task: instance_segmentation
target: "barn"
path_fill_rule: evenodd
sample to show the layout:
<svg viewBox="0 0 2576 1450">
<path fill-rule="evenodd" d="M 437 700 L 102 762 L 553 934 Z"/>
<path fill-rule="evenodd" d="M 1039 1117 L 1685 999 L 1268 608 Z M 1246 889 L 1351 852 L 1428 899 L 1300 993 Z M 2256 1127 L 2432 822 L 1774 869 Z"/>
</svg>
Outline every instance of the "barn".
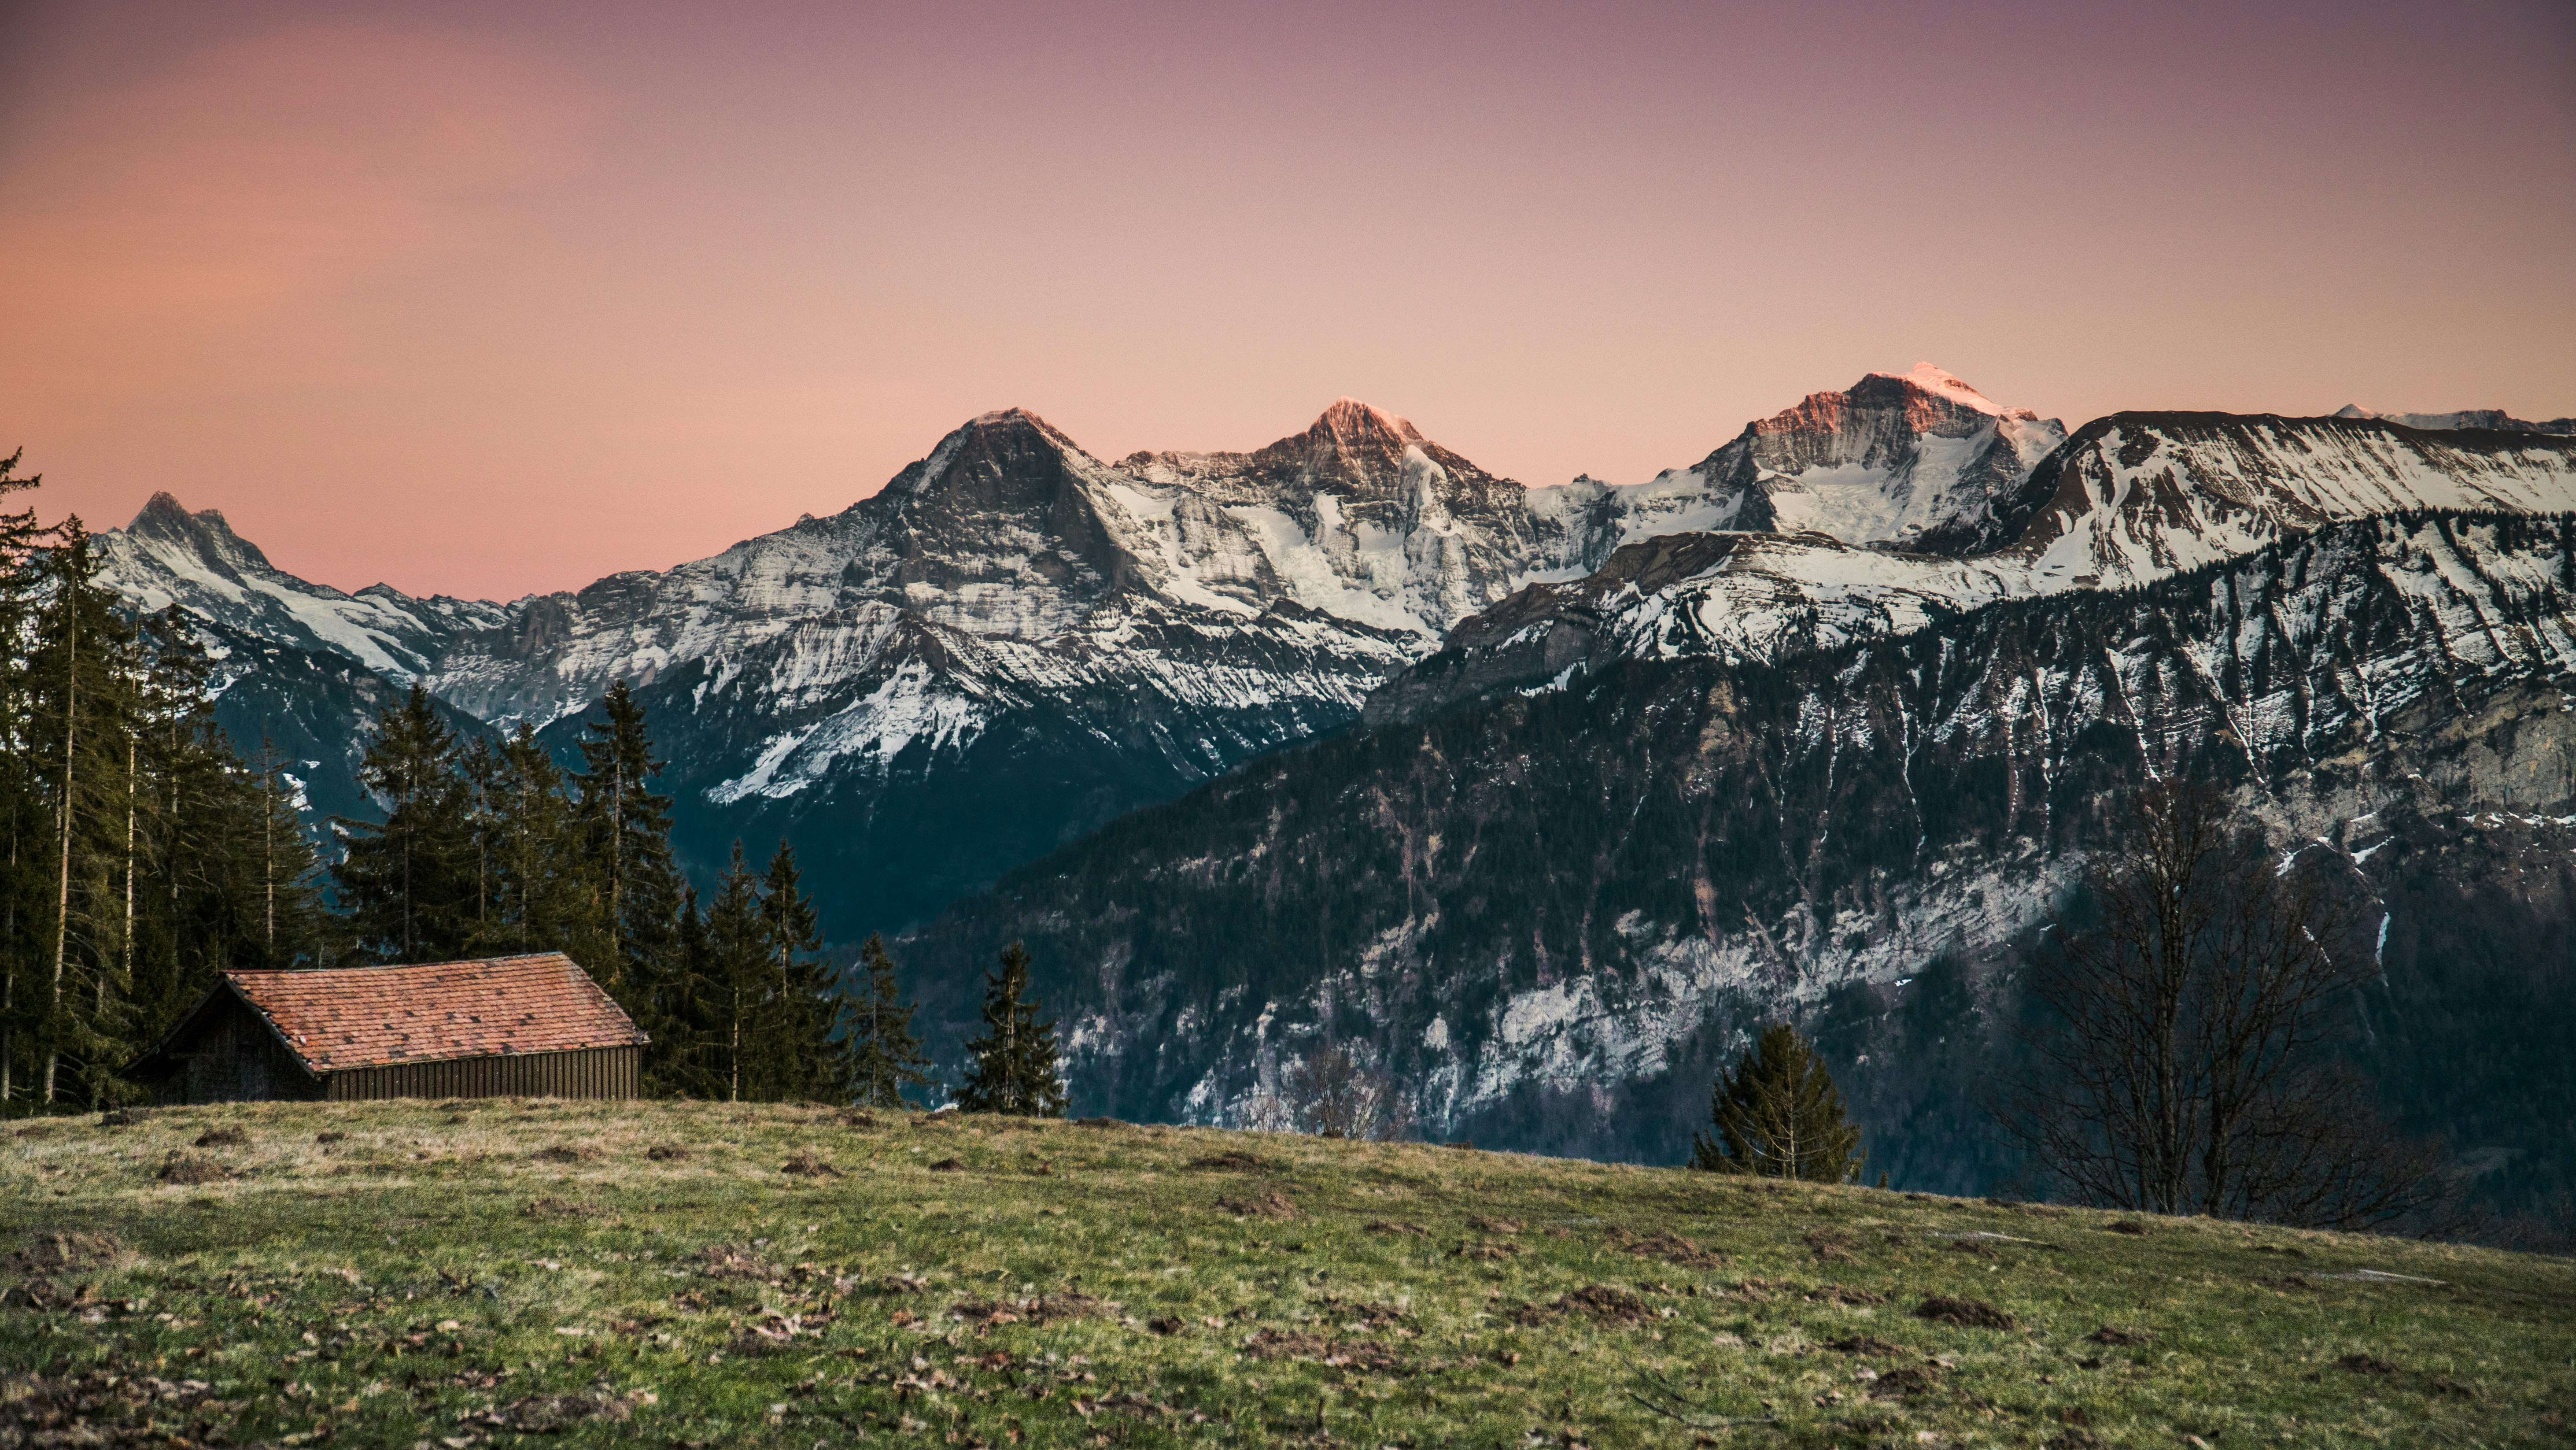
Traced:
<svg viewBox="0 0 2576 1450">
<path fill-rule="evenodd" d="M 581 967 L 560 952 L 442 963 L 329 970 L 230 972 L 155 1050 L 128 1070 L 167 1104 L 257 1100 L 353 1100 L 422 1097 L 535 1096 L 626 1099 L 640 1092 L 640 1049 L 649 1039 Z"/>
</svg>

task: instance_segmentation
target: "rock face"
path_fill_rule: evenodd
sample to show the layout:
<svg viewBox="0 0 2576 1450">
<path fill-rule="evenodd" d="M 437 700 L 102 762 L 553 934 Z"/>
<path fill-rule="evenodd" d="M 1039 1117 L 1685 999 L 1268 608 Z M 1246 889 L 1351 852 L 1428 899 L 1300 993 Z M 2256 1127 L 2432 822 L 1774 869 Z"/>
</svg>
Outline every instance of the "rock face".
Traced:
<svg viewBox="0 0 2576 1450">
<path fill-rule="evenodd" d="M 157 611 L 175 603 L 195 616 L 240 634 L 303 650 L 334 654 L 403 683 L 425 672 L 458 635 L 499 626 L 510 616 L 506 606 L 443 597 L 416 599 L 381 584 L 352 595 L 277 570 L 259 548 L 236 535 L 218 510 L 190 513 L 167 492 L 155 494 L 127 527 L 99 535 L 102 574 L 140 611 Z"/>
<path fill-rule="evenodd" d="M 2340 524 L 2135 591 L 2007 601 L 1902 636 L 1767 664 L 1632 661 L 1574 688 L 1284 752 L 1122 821 L 954 909 L 906 948 L 943 1032 L 964 1028 L 974 1003 L 937 985 L 967 982 L 993 942 L 1023 937 L 1043 967 L 1042 995 L 1065 1022 L 1076 1097 L 1086 1112 L 1220 1122 L 1319 1041 L 1363 1039 L 1410 1085 L 1432 1130 L 1514 1147 L 1670 1159 L 1684 1148 L 1718 1060 L 1778 1017 L 1839 1011 L 1846 1072 L 1900 1028 L 1951 1043 L 1875 1083 L 1887 1120 L 1917 1119 L 1926 1144 L 1975 1135 L 1937 1096 L 1996 1063 L 2013 952 L 2100 838 L 2121 794 L 2157 773 L 2199 773 L 2231 786 L 2286 839 L 2348 854 L 2391 902 L 2390 943 L 2442 941 L 2474 962 L 2541 945 L 2507 972 L 2561 1012 L 2575 1010 L 2561 817 L 2576 810 L 2576 721 L 2559 693 L 2576 668 L 2576 533 L 2560 518 L 2417 513 Z M 2414 1023 L 2413 1045 L 2442 1053 L 2393 1065 L 2396 1101 L 2424 1128 L 2450 1125 L 2427 1105 L 2442 1060 L 2541 1033 L 2527 994 L 2451 1003 L 2442 1024 Z M 2488 1120 L 2480 1129 L 2532 1187 L 2572 1169 L 2559 1125 Z M 2477 832 L 2508 829 L 2535 843 L 2531 891 L 2479 876 L 2496 858 Z M 2482 893 L 2513 898 L 2511 944 L 2438 905 Z M 2389 957 L 2390 1001 L 2416 1000 L 2443 964 L 2406 954 Z M 1918 977 L 1947 996 L 1938 1022 L 1899 1011 Z M 2529 1090 L 2576 1103 L 2564 1058 Z M 1938 1177 L 1893 1143 L 1898 1176 Z"/>
<path fill-rule="evenodd" d="M 2135 413 L 2095 421 L 2064 441 L 1989 511 L 1989 519 L 2019 522 L 2020 533 L 2001 548 L 1962 557 L 1860 550 L 1821 534 L 1669 536 L 1622 548 L 1602 570 L 1579 580 L 1537 583 L 1455 628 L 1440 648 L 1374 693 L 1365 711 L 1370 723 L 1420 718 L 1505 692 L 1562 687 L 1620 660 L 1698 656 L 1767 661 L 1907 630 L 1996 600 L 2095 587 L 2132 587 L 2348 520 L 2411 508 L 2492 509 L 2538 514 L 2576 510 L 2576 439 L 2526 434 L 2436 434 L 2371 420 Z"/>
<path fill-rule="evenodd" d="M 2566 435 L 2576 433 L 2576 416 L 2536 422 L 2517 419 L 2498 409 L 2464 410 L 2446 413 L 2375 413 L 2350 404 L 2332 416 L 2349 419 L 2376 419 L 2418 429 L 2442 431 L 2469 429 Z"/>
</svg>

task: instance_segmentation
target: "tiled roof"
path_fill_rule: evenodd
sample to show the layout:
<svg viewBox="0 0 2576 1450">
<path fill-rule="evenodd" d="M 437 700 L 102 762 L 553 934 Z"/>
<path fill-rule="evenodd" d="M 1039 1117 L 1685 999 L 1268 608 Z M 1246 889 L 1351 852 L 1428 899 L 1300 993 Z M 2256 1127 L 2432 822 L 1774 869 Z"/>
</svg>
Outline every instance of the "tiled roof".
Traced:
<svg viewBox="0 0 2576 1450">
<path fill-rule="evenodd" d="M 331 970 L 227 972 L 224 979 L 316 1074 L 404 1063 L 644 1044 L 649 1039 L 579 966 L 561 952 L 431 964 Z"/>
</svg>

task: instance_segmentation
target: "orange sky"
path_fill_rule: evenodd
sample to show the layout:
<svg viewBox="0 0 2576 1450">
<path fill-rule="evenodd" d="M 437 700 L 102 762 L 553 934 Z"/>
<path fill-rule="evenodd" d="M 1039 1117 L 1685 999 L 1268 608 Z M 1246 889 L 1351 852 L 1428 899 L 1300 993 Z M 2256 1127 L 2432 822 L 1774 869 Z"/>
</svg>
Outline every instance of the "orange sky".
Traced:
<svg viewBox="0 0 2576 1450">
<path fill-rule="evenodd" d="M 1804 393 L 1931 359 L 1999 399 L 2076 421 L 2124 406 L 2320 412 L 2342 405 L 2576 414 L 2576 11 L 2559 0 L 2484 5 L 2066 6 L 646 6 L 170 4 L 0 8 L 0 441 L 48 476 L 44 506 L 120 524 L 157 488 L 224 512 L 282 566 L 334 584 L 509 597 L 686 559 L 867 494 L 973 412 L 1027 405 L 1106 457 L 1143 447 L 1253 447 L 1301 427 L 1337 394 L 1366 397 L 1497 472 L 1544 484 L 1584 471 L 1620 483 L 1690 460 Z"/>
</svg>

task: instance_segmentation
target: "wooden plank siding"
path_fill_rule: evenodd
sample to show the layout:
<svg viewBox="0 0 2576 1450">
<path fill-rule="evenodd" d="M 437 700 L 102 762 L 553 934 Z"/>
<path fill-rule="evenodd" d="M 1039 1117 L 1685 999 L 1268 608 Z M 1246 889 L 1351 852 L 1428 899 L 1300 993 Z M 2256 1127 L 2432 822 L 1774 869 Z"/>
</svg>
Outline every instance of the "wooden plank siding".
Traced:
<svg viewBox="0 0 2576 1450">
<path fill-rule="evenodd" d="M 640 1050 L 632 1045 L 567 1051 L 465 1058 L 349 1069 L 328 1073 L 325 1096 L 333 1101 L 419 1098 L 524 1096 L 593 1099 L 618 1099 L 640 1097 Z"/>
</svg>

